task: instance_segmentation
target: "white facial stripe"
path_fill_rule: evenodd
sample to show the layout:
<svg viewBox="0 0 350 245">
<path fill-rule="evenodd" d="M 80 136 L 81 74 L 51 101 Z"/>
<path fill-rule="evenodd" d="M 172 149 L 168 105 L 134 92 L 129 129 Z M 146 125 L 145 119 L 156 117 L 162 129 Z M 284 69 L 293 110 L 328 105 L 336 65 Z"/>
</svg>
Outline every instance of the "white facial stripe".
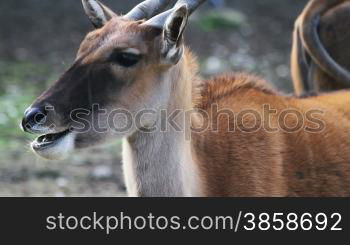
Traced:
<svg viewBox="0 0 350 245">
<path fill-rule="evenodd" d="M 128 49 L 124 49 L 123 52 L 132 54 L 136 55 L 140 55 L 141 53 L 138 49 L 132 48 L 126 48 Z"/>
</svg>

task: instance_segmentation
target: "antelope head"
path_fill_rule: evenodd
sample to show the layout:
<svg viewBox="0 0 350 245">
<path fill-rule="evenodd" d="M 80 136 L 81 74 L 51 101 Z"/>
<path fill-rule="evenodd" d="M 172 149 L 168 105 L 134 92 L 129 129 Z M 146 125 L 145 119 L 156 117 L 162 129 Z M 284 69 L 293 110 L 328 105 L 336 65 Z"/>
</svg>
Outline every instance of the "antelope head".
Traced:
<svg viewBox="0 0 350 245">
<path fill-rule="evenodd" d="M 96 29 L 89 33 L 82 42 L 76 56 L 75 62 L 56 82 L 34 101 L 26 111 L 21 125 L 24 131 L 41 135 L 31 145 L 33 151 L 42 157 L 49 159 L 60 159 L 77 149 L 88 147 L 104 142 L 111 136 L 127 137 L 133 134 L 137 128 L 133 126 L 122 131 L 115 130 L 111 127 L 111 119 L 115 128 L 124 128 L 128 125 L 133 125 L 130 121 L 136 113 L 144 109 L 155 109 L 160 108 L 166 92 L 167 80 L 182 57 L 183 53 L 183 33 L 186 26 L 188 17 L 204 0 L 194 1 L 179 0 L 172 9 L 162 12 L 173 0 L 148 0 L 141 3 L 124 16 L 118 16 L 110 9 L 96 0 L 82 0 L 83 6 L 86 13 Z M 156 118 L 150 118 L 145 121 L 143 126 L 153 123 Z M 128 113 L 116 113 L 111 117 L 110 113 L 116 110 Z M 93 113 L 94 107 L 98 109 L 100 113 Z M 96 123 L 102 130 L 96 130 Z"/>
</svg>

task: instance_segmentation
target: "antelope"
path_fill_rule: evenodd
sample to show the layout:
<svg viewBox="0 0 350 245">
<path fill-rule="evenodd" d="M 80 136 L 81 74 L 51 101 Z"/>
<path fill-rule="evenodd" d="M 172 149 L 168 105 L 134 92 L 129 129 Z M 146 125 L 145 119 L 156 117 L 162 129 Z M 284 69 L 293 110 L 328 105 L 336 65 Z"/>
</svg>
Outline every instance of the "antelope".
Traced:
<svg viewBox="0 0 350 245">
<path fill-rule="evenodd" d="M 184 44 L 184 31 L 190 16 L 205 0 L 178 0 L 171 9 L 165 10 L 172 1 L 148 0 L 141 3 L 125 15 L 119 16 L 97 0 L 82 0 L 84 9 L 96 29 L 87 35 L 80 45 L 75 62 L 51 87 L 38 97 L 26 111 L 21 125 L 24 131 L 40 135 L 31 145 L 34 152 L 40 156 L 49 159 L 59 159 L 79 150 L 119 138 L 123 138 L 123 168 L 128 195 L 140 197 L 200 197 L 242 196 L 246 197 L 321 196 L 350 196 L 350 92 L 340 92 L 307 98 L 300 98 L 283 95 L 273 89 L 262 79 L 242 73 L 227 73 L 205 81 L 199 76 L 196 58 Z M 118 127 L 112 127 L 108 130 L 94 130 L 90 125 L 97 122 L 101 125 L 107 125 L 109 120 L 107 115 L 116 110 L 127 111 L 131 117 L 115 113 L 112 120 Z M 139 116 L 138 111 L 155 111 L 146 115 L 138 126 L 129 122 Z M 167 111 L 166 123 L 178 125 L 161 130 L 163 119 L 161 113 Z M 103 113 L 83 113 L 93 111 L 94 104 L 103 107 Z M 124 130 L 114 130 L 128 124 L 133 125 Z M 264 118 L 258 115 L 267 114 Z"/>
<path fill-rule="evenodd" d="M 350 34 L 349 30 L 350 20 L 350 1 L 346 0 L 311 0 L 296 21 L 293 37 L 293 43 L 291 59 L 291 69 L 295 93 L 300 96 L 314 95 L 322 91 L 329 91 L 350 88 L 350 53 L 348 48 L 350 41 Z"/>
</svg>

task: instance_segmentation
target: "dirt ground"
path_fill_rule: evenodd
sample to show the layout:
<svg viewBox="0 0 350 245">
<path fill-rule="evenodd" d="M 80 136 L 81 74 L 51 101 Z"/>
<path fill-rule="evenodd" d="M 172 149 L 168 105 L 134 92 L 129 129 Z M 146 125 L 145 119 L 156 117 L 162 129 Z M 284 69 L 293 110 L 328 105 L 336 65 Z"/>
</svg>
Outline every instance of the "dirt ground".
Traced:
<svg viewBox="0 0 350 245">
<path fill-rule="evenodd" d="M 36 0 L 12 0 L 0 2 L 0 21 L 0 96 L 0 196 L 124 196 L 125 192 L 122 176 L 120 153 L 120 141 L 104 146 L 80 152 L 65 161 L 49 162 L 37 158 L 29 150 L 28 143 L 30 139 L 17 128 L 22 113 L 30 101 L 63 72 L 73 60 L 76 51 L 85 34 L 92 28 L 83 12 L 80 1 L 64 0 L 57 1 L 51 0 L 42 1 Z M 305 5 L 306 0 L 226 0 L 226 8 L 213 10 L 209 5 L 204 6 L 193 17 L 186 35 L 187 45 L 198 55 L 201 66 L 201 73 L 205 77 L 222 72 L 239 71 L 253 72 L 271 82 L 278 88 L 288 93 L 292 90 L 289 72 L 289 55 L 291 44 L 291 34 L 295 18 Z M 221 14 L 227 11 L 237 15 L 237 26 L 232 29 L 220 27 L 208 29 L 203 24 L 213 12 Z M 124 13 L 139 1 L 104 0 L 104 2 L 118 13 Z M 12 115 L 13 121 L 2 120 L 2 115 L 11 115 L 7 108 L 14 104 L 19 113 Z M 14 97 L 9 98 L 9 93 L 15 93 Z M 28 99 L 20 103 L 24 97 Z"/>
</svg>

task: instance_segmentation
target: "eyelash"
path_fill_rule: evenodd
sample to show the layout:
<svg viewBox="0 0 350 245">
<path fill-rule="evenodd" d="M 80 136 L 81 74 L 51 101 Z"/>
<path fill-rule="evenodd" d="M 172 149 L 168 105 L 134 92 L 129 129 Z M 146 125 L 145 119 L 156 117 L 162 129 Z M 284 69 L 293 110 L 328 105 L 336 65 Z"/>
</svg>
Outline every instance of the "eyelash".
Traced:
<svg viewBox="0 0 350 245">
<path fill-rule="evenodd" d="M 141 55 L 132 54 L 132 53 L 121 52 L 117 52 L 112 55 L 110 61 L 124 67 L 130 67 L 135 65 L 140 61 L 141 57 Z"/>
</svg>

